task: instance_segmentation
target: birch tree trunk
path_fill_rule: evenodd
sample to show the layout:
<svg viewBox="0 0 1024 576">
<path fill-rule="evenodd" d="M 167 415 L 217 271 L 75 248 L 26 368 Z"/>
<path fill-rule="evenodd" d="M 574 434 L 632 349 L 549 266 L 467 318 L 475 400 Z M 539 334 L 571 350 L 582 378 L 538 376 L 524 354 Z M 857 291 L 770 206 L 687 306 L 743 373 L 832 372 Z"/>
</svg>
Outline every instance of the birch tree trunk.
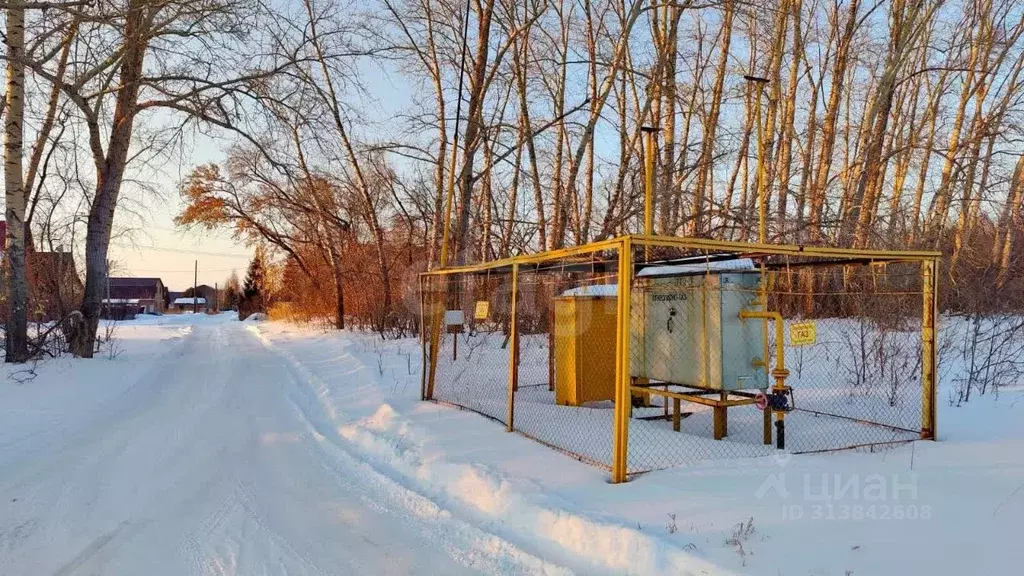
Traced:
<svg viewBox="0 0 1024 576">
<path fill-rule="evenodd" d="M 14 1 L 7 9 L 6 22 L 6 93 L 4 163 L 7 234 L 7 257 L 6 276 L 8 315 L 6 331 L 5 358 L 6 362 L 25 362 L 28 358 L 27 313 L 28 300 L 26 234 L 26 200 L 23 177 L 23 142 L 25 81 L 25 32 L 24 28 L 25 10 L 23 3 Z"/>
<path fill-rule="evenodd" d="M 474 181 L 474 164 L 476 151 L 480 144 L 483 119 L 483 107 L 486 88 L 485 75 L 487 66 L 490 43 L 491 21 L 494 5 L 493 0 L 481 1 L 476 2 L 478 12 L 477 43 L 473 65 L 469 78 L 470 94 L 464 137 L 464 158 L 458 181 L 459 191 L 459 208 L 455 239 L 456 253 L 456 265 L 465 264 L 469 245 L 468 235 L 470 211 Z"/>
</svg>

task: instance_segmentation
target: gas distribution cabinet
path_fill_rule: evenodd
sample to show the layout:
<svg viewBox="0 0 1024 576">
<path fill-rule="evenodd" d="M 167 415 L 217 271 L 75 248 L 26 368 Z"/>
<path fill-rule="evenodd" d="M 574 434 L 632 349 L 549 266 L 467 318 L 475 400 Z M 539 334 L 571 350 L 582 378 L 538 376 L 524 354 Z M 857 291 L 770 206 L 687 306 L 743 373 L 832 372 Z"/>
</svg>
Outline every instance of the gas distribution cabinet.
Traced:
<svg viewBox="0 0 1024 576">
<path fill-rule="evenodd" d="M 631 335 L 631 375 L 654 382 L 665 382 L 711 390 L 743 390 L 762 389 L 768 387 L 768 373 L 765 368 L 763 320 L 740 319 L 740 310 L 760 310 L 757 297 L 761 278 L 759 271 L 743 272 L 703 273 L 688 275 L 638 278 L 632 294 Z"/>
</svg>

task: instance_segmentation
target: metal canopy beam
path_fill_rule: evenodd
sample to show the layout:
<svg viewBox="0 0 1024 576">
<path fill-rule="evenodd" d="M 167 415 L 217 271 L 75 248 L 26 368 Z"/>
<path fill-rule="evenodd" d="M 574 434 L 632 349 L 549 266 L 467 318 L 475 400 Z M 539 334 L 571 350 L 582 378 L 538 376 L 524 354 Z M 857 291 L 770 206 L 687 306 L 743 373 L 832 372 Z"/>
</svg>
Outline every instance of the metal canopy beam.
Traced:
<svg viewBox="0 0 1024 576">
<path fill-rule="evenodd" d="M 520 272 L 528 270 L 532 264 L 538 270 L 546 263 L 568 258 L 613 251 L 627 239 L 635 246 L 651 246 L 733 253 L 740 257 L 750 257 L 780 255 L 826 258 L 834 259 L 836 263 L 900 262 L 937 260 L 942 253 L 934 251 L 910 251 L 870 250 L 784 244 L 766 244 L 696 238 L 648 235 L 626 235 L 580 246 L 512 257 L 494 261 L 456 267 L 443 268 L 422 273 L 428 275 L 464 274 L 491 271 L 510 272 L 513 264 L 521 264 Z M 569 266 L 591 266 L 597 262 L 609 262 L 602 258 L 585 264 L 575 263 L 559 267 L 568 270 Z"/>
</svg>

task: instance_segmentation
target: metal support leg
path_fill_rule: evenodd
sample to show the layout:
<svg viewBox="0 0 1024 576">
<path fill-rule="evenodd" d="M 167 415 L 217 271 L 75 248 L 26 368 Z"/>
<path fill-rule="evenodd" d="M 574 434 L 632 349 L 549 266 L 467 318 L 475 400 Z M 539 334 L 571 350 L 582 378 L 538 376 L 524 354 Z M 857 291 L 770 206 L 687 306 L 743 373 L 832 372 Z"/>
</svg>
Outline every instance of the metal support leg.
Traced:
<svg viewBox="0 0 1024 576">
<path fill-rule="evenodd" d="M 781 450 L 785 450 L 785 421 L 781 413 L 775 423 L 776 428 L 777 444 L 777 449 Z"/>
<path fill-rule="evenodd" d="M 727 434 L 727 408 L 724 406 L 715 406 L 713 409 L 714 440 L 722 440 Z"/>
</svg>

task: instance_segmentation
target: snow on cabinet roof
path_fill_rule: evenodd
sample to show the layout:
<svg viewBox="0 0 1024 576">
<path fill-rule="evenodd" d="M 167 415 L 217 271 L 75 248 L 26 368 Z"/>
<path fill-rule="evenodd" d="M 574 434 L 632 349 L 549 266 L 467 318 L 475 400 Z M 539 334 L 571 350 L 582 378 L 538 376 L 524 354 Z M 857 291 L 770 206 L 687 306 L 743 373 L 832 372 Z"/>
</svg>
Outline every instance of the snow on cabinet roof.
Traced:
<svg viewBox="0 0 1024 576">
<path fill-rule="evenodd" d="M 138 304 L 140 301 L 140 299 L 134 298 L 130 298 L 126 299 L 122 298 L 106 298 L 108 299 L 103 299 L 102 303 L 109 304 Z"/>
<path fill-rule="evenodd" d="M 741 258 L 728 260 L 669 265 L 654 265 L 644 268 L 637 273 L 636 277 L 650 277 L 692 274 L 704 272 L 722 272 L 755 270 L 756 266 L 750 258 Z M 589 296 L 616 297 L 618 292 L 617 284 L 581 286 L 569 289 L 561 293 L 561 296 Z"/>
<path fill-rule="evenodd" d="M 637 273 L 638 277 L 662 276 L 688 274 L 712 271 L 717 272 L 753 270 L 756 268 L 753 260 L 746 258 L 704 262 L 697 261 L 693 263 L 645 267 Z"/>
<path fill-rule="evenodd" d="M 607 284 L 605 285 L 598 285 L 582 286 L 566 290 L 560 294 L 563 296 L 609 296 L 613 297 L 617 296 L 618 287 L 617 284 Z"/>
<path fill-rule="evenodd" d="M 197 298 L 189 297 L 179 297 L 174 300 L 173 304 L 177 305 L 181 305 L 206 304 L 206 299 L 202 297 Z"/>
</svg>

